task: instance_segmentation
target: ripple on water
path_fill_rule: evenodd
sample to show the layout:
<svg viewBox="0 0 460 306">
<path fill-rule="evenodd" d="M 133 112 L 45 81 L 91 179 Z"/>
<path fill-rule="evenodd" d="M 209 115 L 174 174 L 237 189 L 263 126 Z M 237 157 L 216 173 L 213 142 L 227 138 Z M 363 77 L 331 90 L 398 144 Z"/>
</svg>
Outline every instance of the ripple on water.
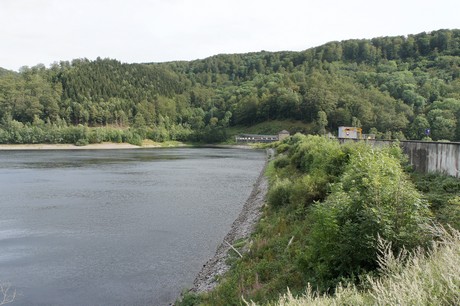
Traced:
<svg viewBox="0 0 460 306">
<path fill-rule="evenodd" d="M 0 279 L 9 281 L 21 294 L 15 301 L 16 305 L 30 305 L 37 301 L 47 305 L 99 305 L 138 304 L 167 305 L 186 287 L 190 286 L 201 267 L 214 253 L 247 199 L 264 163 L 264 153 L 246 150 L 184 148 L 180 149 L 101 151 L 34 151 L 0 154 L 0 186 L 2 219 L 0 223 Z"/>
</svg>

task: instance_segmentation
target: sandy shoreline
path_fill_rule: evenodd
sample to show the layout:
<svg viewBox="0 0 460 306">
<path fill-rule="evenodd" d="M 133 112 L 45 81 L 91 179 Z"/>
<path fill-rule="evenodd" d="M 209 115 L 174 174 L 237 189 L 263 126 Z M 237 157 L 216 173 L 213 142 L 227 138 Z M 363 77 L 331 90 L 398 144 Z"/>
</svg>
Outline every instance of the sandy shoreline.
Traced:
<svg viewBox="0 0 460 306">
<path fill-rule="evenodd" d="M 159 147 L 158 145 L 154 145 L 138 146 L 127 143 L 101 143 L 97 144 L 91 144 L 83 146 L 77 146 L 73 144 L 0 144 L 0 151 L 5 150 L 67 150 L 95 150 L 102 149 L 100 150 L 117 149 L 131 149 L 148 148 Z"/>
<path fill-rule="evenodd" d="M 104 150 L 127 149 L 157 148 L 163 147 L 161 144 L 152 142 L 146 142 L 141 146 L 134 145 L 127 143 L 113 143 L 107 142 L 95 144 L 90 144 L 83 146 L 79 146 L 72 144 L 0 144 L 0 151 L 25 150 Z M 253 147 L 246 145 L 202 145 L 205 147 L 226 148 L 233 149 L 253 149 Z M 182 147 L 188 145 L 180 143 L 179 144 L 170 146 L 173 147 Z"/>
<path fill-rule="evenodd" d="M 216 287 L 218 283 L 217 279 L 230 269 L 226 262 L 230 248 L 229 244 L 233 245 L 237 240 L 249 238 L 253 231 L 262 214 L 262 208 L 265 203 L 265 199 L 268 189 L 268 180 L 264 173 L 268 162 L 267 160 L 257 180 L 249 197 L 246 201 L 241 212 L 238 217 L 233 223 L 230 230 L 218 248 L 214 256 L 207 261 L 195 279 L 193 285 L 190 291 L 198 293 L 211 291 Z"/>
</svg>

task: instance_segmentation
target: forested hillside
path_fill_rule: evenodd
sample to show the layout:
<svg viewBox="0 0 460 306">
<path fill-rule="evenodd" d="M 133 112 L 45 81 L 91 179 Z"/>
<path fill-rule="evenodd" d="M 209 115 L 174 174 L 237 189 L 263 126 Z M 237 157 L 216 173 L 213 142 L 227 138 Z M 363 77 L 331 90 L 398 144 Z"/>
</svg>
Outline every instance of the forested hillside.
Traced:
<svg viewBox="0 0 460 306">
<path fill-rule="evenodd" d="M 243 54 L 217 55 L 200 61 L 139 64 L 125 64 L 113 59 L 98 59 L 94 61 L 83 59 L 56 63 L 47 68 L 42 65 L 22 68 L 18 74 L 0 70 L 0 142 L 64 142 L 88 136 L 68 137 L 64 135 L 46 138 L 47 131 L 64 134 L 73 126 L 100 127 L 129 131 L 138 138 L 150 138 L 154 140 L 183 140 L 222 141 L 228 138 L 227 127 L 236 125 L 245 126 L 272 120 L 295 120 L 305 123 L 303 132 L 335 132 L 339 125 L 361 126 L 365 133 L 374 133 L 380 138 L 417 139 L 425 138 L 425 130 L 430 128 L 432 140 L 460 140 L 460 77 L 460 30 L 441 30 L 414 35 L 334 42 L 300 52 L 262 52 Z M 92 137 L 97 141 L 105 138 Z"/>
<path fill-rule="evenodd" d="M 12 72 L 7 70 L 0 67 L 0 76 L 2 76 L 9 73 L 13 73 Z"/>
</svg>

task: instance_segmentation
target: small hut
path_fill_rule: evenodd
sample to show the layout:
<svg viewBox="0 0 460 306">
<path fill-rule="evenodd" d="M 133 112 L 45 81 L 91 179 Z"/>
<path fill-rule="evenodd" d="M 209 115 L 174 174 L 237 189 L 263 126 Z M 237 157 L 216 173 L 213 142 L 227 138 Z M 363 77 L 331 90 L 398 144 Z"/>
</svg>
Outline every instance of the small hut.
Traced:
<svg viewBox="0 0 460 306">
<path fill-rule="evenodd" d="M 278 140 L 281 141 L 286 138 L 290 136 L 290 134 L 287 130 L 283 130 L 279 132 L 278 135 Z"/>
</svg>

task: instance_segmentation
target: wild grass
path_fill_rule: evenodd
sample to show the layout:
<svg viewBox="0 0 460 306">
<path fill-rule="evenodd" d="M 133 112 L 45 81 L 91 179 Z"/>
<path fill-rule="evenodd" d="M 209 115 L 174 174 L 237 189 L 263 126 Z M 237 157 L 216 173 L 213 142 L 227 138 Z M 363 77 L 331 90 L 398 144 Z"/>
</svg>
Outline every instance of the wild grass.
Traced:
<svg viewBox="0 0 460 306">
<path fill-rule="evenodd" d="M 432 233 L 439 238 L 432 243 L 431 249 L 427 252 L 420 249 L 411 252 L 403 251 L 396 255 L 391 250 L 391 244 L 380 240 L 380 252 L 379 261 L 381 277 L 368 277 L 362 286 L 369 288 L 365 290 L 359 290 L 357 286 L 350 284 L 346 286 L 338 285 L 334 295 L 320 295 L 309 285 L 302 296 L 295 296 L 289 291 L 280 297 L 278 301 L 266 305 L 287 306 L 310 305 L 314 306 L 339 305 L 460 305 L 460 232 L 452 228 L 447 230 L 440 226 L 431 227 Z M 256 305 L 253 301 L 244 303 L 251 306 Z"/>
<path fill-rule="evenodd" d="M 214 291 L 190 298 L 194 303 L 179 305 L 243 305 L 243 299 L 263 305 L 338 305 L 428 305 L 459 304 L 460 246 L 458 228 L 460 205 L 460 185 L 458 179 L 439 177 L 420 177 L 413 185 L 401 166 L 402 153 L 397 146 L 377 149 L 361 143 L 339 144 L 321 137 L 297 134 L 276 144 L 277 157 L 270 162 L 266 170 L 270 185 L 262 218 L 251 238 L 247 253 L 233 261 L 229 271 Z M 438 229 L 435 236 L 426 228 L 435 221 L 452 230 L 448 233 Z M 384 245 L 378 237 L 390 242 Z M 280 297 L 289 287 L 291 291 Z M 432 249 L 427 254 L 422 249 Z"/>
</svg>

